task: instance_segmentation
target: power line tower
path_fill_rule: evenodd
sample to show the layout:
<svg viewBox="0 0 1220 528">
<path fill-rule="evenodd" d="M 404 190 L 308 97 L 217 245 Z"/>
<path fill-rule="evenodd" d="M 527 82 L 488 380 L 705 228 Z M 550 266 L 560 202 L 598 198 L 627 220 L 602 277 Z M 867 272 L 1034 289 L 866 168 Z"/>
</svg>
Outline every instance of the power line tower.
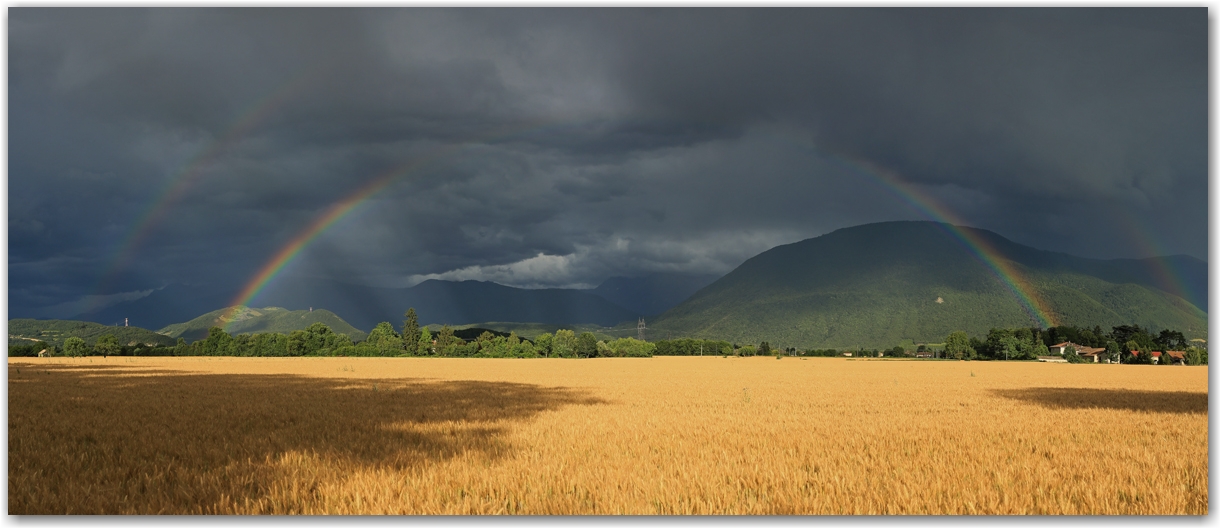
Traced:
<svg viewBox="0 0 1220 528">
<path fill-rule="evenodd" d="M 645 341 L 645 333 L 646 327 L 644 319 L 640 318 L 638 322 L 637 327 L 638 339 L 641 341 Z"/>
</svg>

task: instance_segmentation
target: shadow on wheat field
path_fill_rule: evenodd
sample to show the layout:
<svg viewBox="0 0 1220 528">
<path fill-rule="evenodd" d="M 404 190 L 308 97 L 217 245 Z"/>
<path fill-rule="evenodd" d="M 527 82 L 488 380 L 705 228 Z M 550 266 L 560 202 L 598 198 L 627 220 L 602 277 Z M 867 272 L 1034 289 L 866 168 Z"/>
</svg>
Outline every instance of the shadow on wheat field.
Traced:
<svg viewBox="0 0 1220 528">
<path fill-rule="evenodd" d="M 1052 409 L 1108 409 L 1145 412 L 1192 414 L 1208 414 L 1208 393 L 1176 391 L 1157 391 L 1112 389 L 1049 387 L 1033 387 L 1020 389 L 999 389 L 992 392 L 1002 397 L 1035 404 Z"/>
<path fill-rule="evenodd" d="M 474 452 L 492 459 L 507 455 L 514 448 L 504 438 L 509 425 L 566 405 L 593 405 L 605 402 L 573 389 L 507 382 L 333 379 L 289 375 L 211 374 L 126 369 L 120 366 L 24 366 L 19 370 L 10 364 L 9 373 L 9 514 L 214 513 L 224 509 L 220 504 L 251 503 L 268 496 L 273 485 L 282 481 L 284 456 L 322 461 L 314 468 L 341 472 L 372 468 L 406 469 Z"/>
</svg>

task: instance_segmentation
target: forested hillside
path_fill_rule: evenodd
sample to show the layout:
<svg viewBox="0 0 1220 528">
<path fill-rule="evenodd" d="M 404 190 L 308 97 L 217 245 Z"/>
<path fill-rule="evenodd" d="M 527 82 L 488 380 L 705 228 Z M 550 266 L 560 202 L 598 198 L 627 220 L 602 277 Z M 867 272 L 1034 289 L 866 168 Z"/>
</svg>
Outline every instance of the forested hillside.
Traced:
<svg viewBox="0 0 1220 528">
<path fill-rule="evenodd" d="M 979 336 L 994 327 L 1035 326 L 1039 324 L 1004 281 L 944 225 L 928 222 L 890 222 L 843 229 L 815 238 L 774 248 L 755 257 L 649 324 L 654 332 L 746 343 L 770 340 L 778 346 L 817 347 L 887 347 L 904 341 L 938 342 L 955 329 Z M 1039 250 L 1018 244 L 991 232 L 971 229 L 999 251 L 997 257 L 1029 281 L 1034 296 L 1042 299 L 1055 324 L 1109 327 L 1128 324 L 1180 330 L 1191 338 L 1207 336 L 1207 314 L 1186 300 L 1139 281 L 1137 275 L 1120 270 L 1110 262 Z"/>
<path fill-rule="evenodd" d="M 207 337 L 210 328 L 216 326 L 225 328 L 230 334 L 257 333 L 276 333 L 287 334 L 295 330 L 303 330 L 315 323 L 323 323 L 336 333 L 346 335 L 354 341 L 359 341 L 365 339 L 366 333 L 352 326 L 332 312 L 323 309 L 291 311 L 280 307 L 252 308 L 242 306 L 236 309 L 226 308 L 210 312 L 183 323 L 172 324 L 158 331 L 173 338 L 182 337 L 192 341 Z"/>
</svg>

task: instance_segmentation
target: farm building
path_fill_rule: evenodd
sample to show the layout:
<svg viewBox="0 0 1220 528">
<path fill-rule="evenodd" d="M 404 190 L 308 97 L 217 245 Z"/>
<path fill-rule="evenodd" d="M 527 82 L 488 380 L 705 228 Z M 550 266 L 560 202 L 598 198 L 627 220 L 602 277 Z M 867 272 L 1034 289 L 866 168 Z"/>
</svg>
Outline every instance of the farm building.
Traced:
<svg viewBox="0 0 1220 528">
<path fill-rule="evenodd" d="M 1152 351 L 1152 361 L 1155 365 L 1160 363 L 1165 354 L 1167 354 L 1173 364 L 1185 365 L 1185 353 L 1182 351 L 1169 351 L 1166 353 L 1159 351 Z M 1132 355 L 1138 357 L 1141 351 L 1131 351 Z"/>
</svg>

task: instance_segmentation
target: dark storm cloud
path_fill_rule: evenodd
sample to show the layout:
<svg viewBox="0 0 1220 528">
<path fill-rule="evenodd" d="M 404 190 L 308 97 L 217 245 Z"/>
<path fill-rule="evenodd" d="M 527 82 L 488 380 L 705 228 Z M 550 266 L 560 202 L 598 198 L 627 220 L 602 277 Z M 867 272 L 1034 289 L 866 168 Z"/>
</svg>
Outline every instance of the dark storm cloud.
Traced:
<svg viewBox="0 0 1220 528">
<path fill-rule="evenodd" d="M 594 285 L 609 276 L 658 271 L 724 272 L 765 248 L 865 222 L 924 218 L 918 209 L 851 165 L 862 160 L 918 188 L 964 221 L 1040 247 L 1099 257 L 1146 256 L 1148 244 L 1130 239 L 1133 227 L 1145 230 L 1166 253 L 1207 254 L 1207 22 L 1205 9 L 359 9 L 13 9 L 9 21 L 9 177 L 10 310 L 68 306 L 86 296 L 137 295 L 170 282 L 195 281 L 236 290 L 319 213 L 390 170 L 401 177 L 315 240 L 286 272 L 377 285 L 407 285 L 426 277 L 488 279 L 523 286 Z M 105 275 L 142 218 L 171 188 L 181 191 L 123 265 Z"/>
</svg>

